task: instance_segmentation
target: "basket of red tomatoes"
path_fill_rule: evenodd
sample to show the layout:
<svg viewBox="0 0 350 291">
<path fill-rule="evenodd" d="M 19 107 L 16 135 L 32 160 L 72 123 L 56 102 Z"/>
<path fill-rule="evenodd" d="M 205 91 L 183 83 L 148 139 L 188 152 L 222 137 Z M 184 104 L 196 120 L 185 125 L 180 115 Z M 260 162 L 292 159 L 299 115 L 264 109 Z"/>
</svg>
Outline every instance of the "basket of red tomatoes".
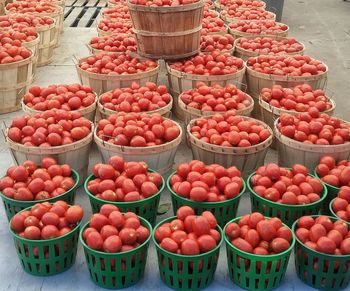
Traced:
<svg viewBox="0 0 350 291">
<path fill-rule="evenodd" d="M 38 203 L 14 215 L 10 222 L 10 232 L 14 240 L 15 248 L 23 269 L 31 275 L 42 276 L 56 275 L 67 270 L 74 264 L 77 252 L 78 239 L 81 222 L 84 213 L 82 208 L 78 205 L 71 206 L 64 201 L 57 201 L 52 204 L 48 202 Z"/>
<path fill-rule="evenodd" d="M 245 192 L 246 187 L 244 181 L 241 177 L 240 171 L 234 166 L 227 168 L 216 164 L 210 165 L 205 165 L 202 161 L 194 160 L 188 163 L 178 164 L 176 172 L 170 175 L 167 181 L 167 187 L 171 194 L 173 208 L 174 214 L 181 206 L 190 206 L 195 212 L 198 215 L 205 211 L 209 211 L 214 215 L 219 224 L 222 228 L 232 217 L 236 216 L 239 203 L 241 197 Z"/>
<path fill-rule="evenodd" d="M 240 287 L 249 290 L 271 290 L 278 287 L 281 283 L 286 272 L 290 255 L 295 244 L 295 238 L 290 228 L 282 223 L 281 219 L 274 217 L 275 218 L 264 217 L 260 212 L 255 212 L 234 219 L 227 223 L 224 229 L 229 273 L 231 280 Z"/>
<path fill-rule="evenodd" d="M 115 205 L 109 204 L 104 204 L 98 213 L 93 214 L 89 220 L 82 228 L 80 234 L 80 241 L 84 249 L 85 257 L 91 280 L 97 285 L 103 288 L 116 289 L 129 287 L 135 284 L 142 279 L 144 272 L 147 258 L 148 248 L 151 236 L 152 228 L 148 221 L 132 212 L 122 213 Z"/>
<path fill-rule="evenodd" d="M 303 282 L 312 287 L 321 290 L 338 290 L 346 288 L 349 284 L 350 280 L 350 226 L 343 221 L 333 217 L 325 216 L 304 216 L 297 220 L 293 225 L 293 231 L 296 237 L 295 254 L 295 267 L 297 275 Z"/>
<path fill-rule="evenodd" d="M 214 278 L 220 251 L 220 247 L 223 241 L 223 234 L 212 212 L 206 211 L 197 216 L 192 208 L 188 206 L 182 206 L 177 211 L 176 216 L 168 218 L 159 223 L 153 230 L 152 237 L 154 243 L 157 251 L 160 276 L 163 282 L 169 287 L 176 290 L 198 290 L 203 289 L 209 286 Z"/>
</svg>

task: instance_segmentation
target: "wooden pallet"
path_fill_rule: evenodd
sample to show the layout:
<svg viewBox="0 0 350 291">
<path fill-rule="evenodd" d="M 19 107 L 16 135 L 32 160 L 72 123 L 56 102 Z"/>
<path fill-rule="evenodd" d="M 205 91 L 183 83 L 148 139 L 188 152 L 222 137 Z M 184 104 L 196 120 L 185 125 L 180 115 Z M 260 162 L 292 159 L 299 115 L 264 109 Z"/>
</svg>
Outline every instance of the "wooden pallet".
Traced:
<svg viewBox="0 0 350 291">
<path fill-rule="evenodd" d="M 66 0 L 65 4 L 66 4 L 65 10 L 64 21 L 64 27 L 90 27 L 96 24 L 96 19 L 100 13 L 101 9 L 107 5 L 107 0 Z"/>
</svg>

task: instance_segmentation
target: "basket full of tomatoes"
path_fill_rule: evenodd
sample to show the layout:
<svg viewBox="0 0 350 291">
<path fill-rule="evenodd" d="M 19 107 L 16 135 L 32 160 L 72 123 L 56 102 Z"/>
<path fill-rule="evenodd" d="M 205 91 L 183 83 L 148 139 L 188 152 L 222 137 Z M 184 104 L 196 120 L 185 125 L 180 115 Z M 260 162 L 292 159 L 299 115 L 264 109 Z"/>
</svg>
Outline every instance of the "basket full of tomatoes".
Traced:
<svg viewBox="0 0 350 291">
<path fill-rule="evenodd" d="M 211 211 L 217 220 L 219 225 L 223 227 L 232 217 L 236 216 L 239 203 L 241 197 L 245 192 L 246 187 L 244 180 L 240 177 L 241 173 L 236 167 L 232 166 L 227 169 L 219 165 L 205 165 L 202 161 L 194 160 L 188 163 L 178 164 L 176 172 L 170 175 L 167 181 L 167 187 L 171 194 L 173 208 L 174 214 L 181 206 L 190 206 L 195 212 L 198 215 L 205 211 Z"/>
<path fill-rule="evenodd" d="M 57 201 L 51 205 L 49 202 L 38 203 L 14 215 L 10 222 L 10 232 L 14 240 L 15 248 L 23 269 L 28 273 L 32 275 L 43 276 L 55 275 L 68 269 L 74 264 L 77 252 L 78 239 L 81 222 L 84 213 L 82 208 L 78 205 L 69 205 L 64 201 Z"/>
<path fill-rule="evenodd" d="M 18 166 L 13 166 L 7 169 L 6 176 L 0 179 L 0 194 L 8 220 L 10 220 L 15 214 L 24 209 L 30 207 L 39 202 L 47 202 L 51 203 L 59 200 L 63 200 L 69 204 L 73 204 L 75 199 L 76 190 L 79 183 L 79 174 L 67 164 L 60 165 L 52 158 L 46 157 L 41 160 L 40 166 L 34 162 L 29 160 Z"/>
<path fill-rule="evenodd" d="M 327 188 L 320 180 L 308 173 L 308 169 L 304 166 L 296 163 L 291 169 L 280 167 L 277 164 L 271 163 L 261 167 L 256 172 L 251 174 L 246 182 L 251 195 L 251 203 L 253 211 L 258 211 L 269 217 L 279 217 L 287 226 L 292 226 L 295 220 L 305 215 L 313 215 L 318 214 L 327 196 Z"/>
<path fill-rule="evenodd" d="M 212 213 L 208 211 L 196 216 L 194 210 L 188 206 L 182 206 L 177 211 L 176 216 L 168 218 L 160 222 L 153 230 L 152 237 L 154 243 L 157 251 L 160 276 L 164 283 L 169 287 L 176 290 L 198 290 L 203 289 L 209 286 L 213 280 L 217 265 L 220 251 L 220 247 L 223 241 L 223 236 L 222 231 Z"/>
<path fill-rule="evenodd" d="M 350 226 L 343 221 L 329 216 L 304 216 L 297 220 L 293 225 L 293 231 L 296 237 L 295 254 L 295 267 L 297 275 L 303 282 L 312 287 L 321 290 L 338 290 L 346 288 L 349 284 L 350 280 Z"/>
<path fill-rule="evenodd" d="M 154 225 L 156 219 L 158 206 L 160 200 L 160 196 L 165 186 L 162 176 L 156 172 L 148 168 L 147 164 L 143 162 L 125 162 L 124 159 L 118 156 L 114 156 L 109 159 L 108 164 L 96 164 L 93 168 L 93 174 L 87 178 L 84 185 L 86 193 L 88 194 L 91 206 L 94 213 L 98 212 L 103 205 L 107 203 L 113 204 L 119 208 L 124 212 L 131 211 L 144 218 Z"/>
<path fill-rule="evenodd" d="M 232 281 L 240 287 L 249 290 L 271 290 L 279 286 L 283 279 L 286 272 L 290 255 L 295 244 L 295 238 L 290 228 L 282 223 L 280 219 L 275 217 L 273 218 L 264 217 L 261 213 L 255 212 L 234 219 L 226 224 L 224 229 L 228 264 L 229 274 Z"/>
<path fill-rule="evenodd" d="M 151 236 L 152 228 L 146 219 L 142 218 L 131 212 L 122 213 L 115 205 L 108 204 L 104 204 L 101 208 L 99 212 L 92 215 L 88 223 L 83 226 L 80 233 L 80 241 L 84 250 L 87 265 L 92 281 L 97 285 L 104 288 L 115 289 L 125 288 L 133 285 L 142 279 L 144 272 L 147 258 L 148 248 Z"/>
</svg>

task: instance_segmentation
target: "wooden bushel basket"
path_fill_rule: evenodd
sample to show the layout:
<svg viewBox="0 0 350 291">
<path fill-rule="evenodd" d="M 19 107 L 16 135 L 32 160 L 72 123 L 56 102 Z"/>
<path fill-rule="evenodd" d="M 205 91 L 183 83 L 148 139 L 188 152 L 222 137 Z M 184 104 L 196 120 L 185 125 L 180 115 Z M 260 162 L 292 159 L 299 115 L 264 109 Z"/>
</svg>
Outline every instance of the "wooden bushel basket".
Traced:
<svg viewBox="0 0 350 291">
<path fill-rule="evenodd" d="M 121 146 L 108 143 L 99 138 L 96 133 L 97 128 L 94 133 L 94 139 L 101 154 L 103 162 L 107 162 L 109 158 L 115 155 L 121 156 L 125 161 L 143 161 L 147 163 L 150 168 L 160 173 L 160 174 L 164 174 L 170 170 L 174 164 L 174 160 L 177 149 L 181 142 L 182 136 L 182 129 L 180 125 L 175 122 L 180 129 L 180 133 L 178 137 L 172 141 L 161 145 L 145 147 L 139 147 Z"/>
<path fill-rule="evenodd" d="M 327 83 L 327 79 L 328 67 L 324 73 L 318 75 L 306 76 L 284 76 L 268 74 L 261 73 L 253 70 L 247 66 L 246 77 L 247 84 L 248 88 L 248 92 L 253 98 L 255 102 L 253 113 L 253 117 L 259 118 L 260 116 L 259 100 L 258 100 L 260 93 L 263 88 L 272 88 L 273 85 L 280 85 L 283 87 L 290 88 L 300 84 L 306 83 L 310 85 L 314 89 L 324 89 Z"/>
<path fill-rule="evenodd" d="M 330 156 L 338 160 L 348 160 L 350 153 L 350 141 L 344 144 L 336 145 L 323 145 L 307 144 L 293 140 L 281 134 L 277 128 L 278 118 L 275 122 L 274 132 L 277 144 L 278 156 L 278 162 L 280 166 L 285 167 L 291 167 L 295 164 L 300 164 L 305 165 L 308 169 L 310 173 L 314 171 L 315 168 L 318 164 L 321 157 L 326 156 Z"/>
<path fill-rule="evenodd" d="M 56 159 L 59 164 L 68 164 L 75 170 L 79 173 L 80 178 L 80 186 L 84 181 L 87 176 L 87 172 L 89 163 L 89 158 L 90 148 L 93 138 L 94 125 L 92 125 L 91 131 L 89 135 L 83 139 L 75 142 L 71 144 L 59 146 L 51 147 L 31 147 L 16 143 L 9 139 L 6 132 L 6 141 L 7 145 L 11 152 L 14 162 L 18 165 L 22 163 L 27 160 L 31 160 L 37 163 L 40 163 L 42 158 L 47 157 L 51 157 Z"/>
<path fill-rule="evenodd" d="M 128 0 L 127 3 L 131 17 L 138 46 L 138 53 L 144 57 L 168 59 L 178 59 L 188 57 L 194 55 L 199 52 L 200 46 L 200 38 L 204 6 L 203 0 L 200 0 L 194 3 L 186 5 L 163 7 L 152 7 L 144 5 L 137 5 L 133 4 Z"/>
<path fill-rule="evenodd" d="M 260 34 L 256 34 L 248 33 L 233 29 L 228 26 L 228 32 L 236 39 L 242 37 L 262 37 L 269 36 L 272 34 L 263 34 L 265 33 Z M 289 26 L 286 31 L 279 32 L 274 34 L 273 35 L 281 37 L 285 37 L 287 36 L 289 31 Z M 277 21 L 276 23 L 278 23 Z"/>
<path fill-rule="evenodd" d="M 151 70 L 139 73 L 134 74 L 118 75 L 112 75 L 92 73 L 81 69 L 79 66 L 81 62 L 85 61 L 88 58 L 84 58 L 79 60 L 79 62 L 76 66 L 77 73 L 81 84 L 89 86 L 93 89 L 93 91 L 100 95 L 101 94 L 116 88 L 121 88 L 130 86 L 134 82 L 136 82 L 143 86 L 147 82 L 157 83 L 158 74 L 159 68 L 159 63 L 157 67 Z"/>
<path fill-rule="evenodd" d="M 4 64 L 0 64 L 0 114 L 7 113 L 19 110 L 21 107 L 20 102 L 23 96 L 29 87 L 33 80 L 33 68 L 35 56 L 32 52 L 32 54 L 29 58 L 16 62 Z"/>
<path fill-rule="evenodd" d="M 255 52 L 244 49 L 238 46 L 237 45 L 240 40 L 240 38 L 239 38 L 234 41 L 234 45 L 235 49 L 234 54 L 235 56 L 240 58 L 246 61 L 250 57 L 255 57 L 261 55 L 260 53 Z M 267 36 L 255 36 L 245 37 L 248 39 L 253 39 L 257 37 L 268 37 L 277 40 L 284 40 L 289 38 L 287 37 L 282 37 L 274 35 L 269 35 Z M 289 56 L 298 55 L 303 55 L 305 50 L 305 46 L 304 44 L 299 42 L 303 47 L 304 48 L 300 51 L 291 53 L 280 53 L 277 55 L 285 55 Z"/>
<path fill-rule="evenodd" d="M 52 62 L 53 60 L 53 54 L 55 46 L 57 42 L 56 24 L 56 20 L 54 18 L 54 23 L 50 25 L 40 26 L 36 28 L 37 31 L 40 36 L 40 42 L 38 48 L 38 57 L 37 66 L 43 66 L 48 64 Z"/>
<path fill-rule="evenodd" d="M 204 111 L 197 109 L 194 108 L 187 105 L 182 101 L 181 97 L 181 93 L 178 99 L 178 105 L 184 116 L 184 121 L 186 126 L 189 124 L 192 119 L 196 119 L 200 117 L 204 117 L 209 116 L 216 114 L 220 114 L 223 115 L 227 112 L 225 111 Z M 251 111 L 252 112 L 254 105 L 254 101 L 252 97 L 247 94 L 246 95 L 247 97 L 250 102 L 250 105 L 244 109 L 236 110 L 236 115 L 246 116 L 250 116 Z"/>
<path fill-rule="evenodd" d="M 242 82 L 245 72 L 245 66 L 240 70 L 235 73 L 231 74 L 223 75 L 199 75 L 189 74 L 172 69 L 167 63 L 166 65 L 170 91 L 171 96 L 172 95 L 174 103 L 173 110 L 176 115 L 179 119 L 184 120 L 185 117 L 182 111 L 179 107 L 178 102 L 178 96 L 184 91 L 189 90 L 194 88 L 198 82 L 203 82 L 210 86 L 210 85 L 217 84 L 224 86 L 227 84 L 236 84 L 238 88 Z"/>
<path fill-rule="evenodd" d="M 33 60 L 33 77 L 35 77 L 37 64 L 38 60 L 39 46 L 40 39 L 40 35 L 38 33 L 36 39 L 33 40 L 29 42 L 23 42 L 22 45 L 33 52 L 34 57 Z"/>
<path fill-rule="evenodd" d="M 193 119 L 187 126 L 187 140 L 191 147 L 193 158 L 202 161 L 206 164 L 211 164 L 216 163 L 225 167 L 236 166 L 242 173 L 242 177 L 246 178 L 258 168 L 263 165 L 268 149 L 272 142 L 273 131 L 267 125 L 260 121 L 255 120 L 269 130 L 271 134 L 269 138 L 259 144 L 244 148 L 238 147 L 225 147 L 207 143 L 200 140 L 193 136 L 190 130 L 196 119 Z M 253 119 L 249 117 L 242 117 L 246 119 Z"/>
<path fill-rule="evenodd" d="M 173 99 L 171 96 L 171 99 L 169 103 L 165 106 L 161 108 L 155 110 L 142 112 L 143 113 L 152 114 L 157 113 L 167 118 L 170 117 L 173 104 Z M 100 103 L 100 98 L 104 95 L 102 94 L 98 99 L 97 105 L 99 116 L 100 114 L 99 118 L 108 118 L 110 115 L 119 113 L 120 112 L 109 109 L 105 107 Z"/>
</svg>

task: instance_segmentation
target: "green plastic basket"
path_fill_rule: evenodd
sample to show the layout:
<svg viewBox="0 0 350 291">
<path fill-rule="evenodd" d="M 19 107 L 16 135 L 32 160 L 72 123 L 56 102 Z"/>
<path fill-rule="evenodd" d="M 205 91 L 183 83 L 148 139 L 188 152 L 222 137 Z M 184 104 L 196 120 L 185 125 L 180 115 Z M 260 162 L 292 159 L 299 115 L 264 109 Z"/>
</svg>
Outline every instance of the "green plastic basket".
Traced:
<svg viewBox="0 0 350 291">
<path fill-rule="evenodd" d="M 329 215 L 339 220 L 342 220 L 343 221 L 350 226 L 350 222 L 348 221 L 343 220 L 339 217 L 337 216 L 332 207 L 332 206 L 334 202 L 335 198 L 331 200 L 329 204 L 329 211 L 331 215 Z"/>
<path fill-rule="evenodd" d="M 292 226 L 296 219 L 306 215 L 315 215 L 319 213 L 320 209 L 324 202 L 327 196 L 327 190 L 326 186 L 322 183 L 324 189 L 320 200 L 309 204 L 299 205 L 290 205 L 279 203 L 274 202 L 264 198 L 255 193 L 251 187 L 250 182 L 251 177 L 255 175 L 255 172 L 248 177 L 247 182 L 247 186 L 251 195 L 250 194 L 251 202 L 251 208 L 252 212 L 259 212 L 268 217 L 277 217 L 281 219 L 283 223 L 287 224 L 290 228 Z"/>
<path fill-rule="evenodd" d="M 217 220 L 219 225 L 223 228 L 229 220 L 236 216 L 238 207 L 240 200 L 241 196 L 245 193 L 246 189 L 246 182 L 242 179 L 243 183 L 243 187 L 241 191 L 238 196 L 234 197 L 234 198 L 223 201 L 217 202 L 197 202 L 178 195 L 172 189 L 170 185 L 170 178 L 177 172 L 175 172 L 169 176 L 167 180 L 167 187 L 171 194 L 174 216 L 178 209 L 183 206 L 189 206 L 194 209 L 195 213 L 198 215 L 205 211 L 209 211 L 213 213 Z"/>
<path fill-rule="evenodd" d="M 83 238 L 83 231 L 87 228 L 89 223 L 87 223 L 81 230 L 79 237 L 84 249 L 87 266 L 92 280 L 95 284 L 101 287 L 111 289 L 117 289 L 129 287 L 139 282 L 143 278 L 147 258 L 148 248 L 151 236 L 146 241 L 136 248 L 129 251 L 118 253 L 108 253 L 94 250 L 87 246 Z M 141 224 L 149 229 L 150 233 L 152 233 L 152 227 L 146 219 L 139 217 Z"/>
<path fill-rule="evenodd" d="M 303 282 L 312 287 L 321 290 L 339 290 L 347 287 L 350 281 L 350 255 L 343 255 L 339 256 L 326 254 L 318 252 L 306 246 L 296 237 L 295 252 L 295 268 L 298 276 Z M 295 233 L 297 221 L 293 225 L 293 232 Z M 336 221 L 337 219 L 331 216 L 332 221 Z"/>
<path fill-rule="evenodd" d="M 79 233 L 81 223 L 80 221 L 73 230 L 63 236 L 47 240 L 30 240 L 19 236 L 9 227 L 12 236 L 14 240 L 16 251 L 22 267 L 28 274 L 39 276 L 51 276 L 65 271 L 71 267 L 74 263 L 76 258 Z M 31 210 L 30 206 L 24 210 Z"/>
<path fill-rule="evenodd" d="M 72 169 L 72 177 L 75 182 L 74 186 L 69 190 L 61 195 L 52 198 L 41 200 L 25 201 L 17 200 L 10 198 L 6 196 L 0 191 L 0 195 L 2 199 L 6 215 L 9 222 L 13 216 L 24 209 L 34 206 L 37 203 L 49 202 L 52 203 L 57 201 L 62 200 L 66 202 L 71 205 L 74 205 L 76 191 L 80 180 L 79 175 L 76 171 Z"/>
<path fill-rule="evenodd" d="M 283 279 L 286 272 L 290 256 L 295 243 L 295 239 L 294 234 L 290 247 L 284 252 L 277 254 L 264 256 L 248 253 L 239 249 L 232 245 L 230 240 L 225 233 L 226 250 L 228 266 L 229 276 L 234 283 L 240 287 L 249 290 L 257 290 L 261 291 L 266 290 L 271 290 L 278 287 Z M 225 228 L 229 223 L 238 222 L 241 217 L 238 217 L 228 222 Z"/>
<path fill-rule="evenodd" d="M 331 215 L 331 213 L 328 207 L 331 201 L 332 200 L 337 197 L 338 193 L 340 190 L 340 188 L 338 187 L 333 186 L 327 183 L 323 182 L 316 172 L 316 168 L 314 171 L 314 176 L 318 179 L 324 183 L 327 189 L 327 196 L 324 203 L 321 208 L 321 213 L 327 215 Z"/>
<path fill-rule="evenodd" d="M 131 202 L 116 202 L 104 200 L 96 197 L 89 191 L 87 187 L 89 182 L 95 178 L 92 174 L 85 180 L 84 187 L 85 191 L 88 195 L 93 213 L 98 213 L 101 207 L 105 204 L 112 204 L 118 207 L 121 212 L 126 212 L 130 211 L 144 218 L 150 222 L 152 226 L 154 225 L 156 220 L 158 207 L 160 199 L 160 195 L 165 187 L 165 182 L 162 176 L 162 185 L 159 191 L 154 195 L 145 199 Z M 151 172 L 156 172 L 152 170 L 148 170 Z"/>
<path fill-rule="evenodd" d="M 223 235 L 222 230 L 218 225 L 217 228 L 221 235 L 221 240 L 213 250 L 202 254 L 190 256 L 176 254 L 167 251 L 160 247 L 155 238 L 154 235 L 155 230 L 164 223 L 172 221 L 177 217 L 170 217 L 157 224 L 152 233 L 152 238 L 157 250 L 158 261 L 160 276 L 163 282 L 169 287 L 176 290 L 198 290 L 206 288 L 210 285 L 214 278 L 220 251 L 220 247 L 223 241 Z"/>
</svg>

